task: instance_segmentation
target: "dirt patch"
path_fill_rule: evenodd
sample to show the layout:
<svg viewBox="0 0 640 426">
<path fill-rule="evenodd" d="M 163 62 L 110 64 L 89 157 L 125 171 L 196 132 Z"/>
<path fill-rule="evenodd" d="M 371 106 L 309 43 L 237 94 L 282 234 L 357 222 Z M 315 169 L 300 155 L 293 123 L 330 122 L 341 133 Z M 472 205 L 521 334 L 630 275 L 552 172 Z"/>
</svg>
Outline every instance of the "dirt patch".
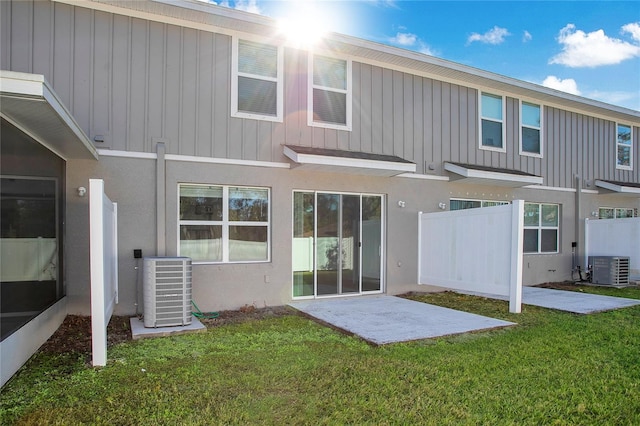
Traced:
<svg viewBox="0 0 640 426">
<path fill-rule="evenodd" d="M 576 291 L 585 286 L 584 284 L 577 283 L 570 281 L 566 281 L 562 282 L 550 282 L 537 285 L 535 287 L 543 288 L 556 289 L 561 290 Z"/>
<path fill-rule="evenodd" d="M 87 355 L 91 353 L 91 318 L 87 316 L 68 315 L 57 330 L 39 350 L 43 352 L 53 354 L 74 353 Z M 253 320 L 285 316 L 298 312 L 291 308 L 283 306 L 277 307 L 257 308 L 253 306 L 247 305 L 237 310 L 221 311 L 216 319 L 199 319 L 208 328 L 223 326 L 229 324 L 235 324 Z M 129 316 L 112 316 L 107 329 L 107 346 L 109 347 L 132 339 Z"/>
</svg>

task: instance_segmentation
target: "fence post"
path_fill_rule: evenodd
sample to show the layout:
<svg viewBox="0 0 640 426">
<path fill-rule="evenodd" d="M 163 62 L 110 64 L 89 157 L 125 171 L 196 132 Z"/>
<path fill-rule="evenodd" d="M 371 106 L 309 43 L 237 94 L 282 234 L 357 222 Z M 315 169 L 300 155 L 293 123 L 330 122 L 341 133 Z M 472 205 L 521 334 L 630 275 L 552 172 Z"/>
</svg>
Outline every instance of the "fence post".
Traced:
<svg viewBox="0 0 640 426">
<path fill-rule="evenodd" d="M 521 313 L 522 295 L 523 254 L 524 207 L 524 200 L 514 200 L 512 207 L 511 259 L 510 264 L 511 265 L 509 299 L 509 311 L 512 313 Z"/>
<path fill-rule="evenodd" d="M 106 365 L 106 348 L 107 342 L 105 317 L 104 267 L 104 207 L 103 203 L 104 191 L 104 181 L 97 179 L 90 179 L 89 195 L 90 209 L 90 252 L 91 274 L 91 302 L 92 344 L 92 364 L 95 366 L 102 366 Z"/>
<path fill-rule="evenodd" d="M 422 246 L 423 242 L 422 233 L 422 218 L 423 212 L 419 210 L 418 215 L 418 268 L 418 272 L 417 276 L 418 280 L 418 284 L 424 284 L 422 281 Z"/>
</svg>

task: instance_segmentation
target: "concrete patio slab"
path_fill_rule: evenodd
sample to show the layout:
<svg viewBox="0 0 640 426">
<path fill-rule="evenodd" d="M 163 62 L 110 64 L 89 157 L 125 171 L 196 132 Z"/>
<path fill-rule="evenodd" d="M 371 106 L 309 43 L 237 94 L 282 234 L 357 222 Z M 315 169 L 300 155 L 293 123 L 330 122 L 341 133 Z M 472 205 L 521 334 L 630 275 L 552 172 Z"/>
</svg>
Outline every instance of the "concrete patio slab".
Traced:
<svg viewBox="0 0 640 426">
<path fill-rule="evenodd" d="M 356 335 L 368 342 L 378 345 L 438 337 L 482 330 L 511 326 L 517 324 L 509 322 L 387 295 L 369 296 L 300 301 L 292 302 L 290 306 L 312 317 L 339 329 Z"/>
<path fill-rule="evenodd" d="M 130 318 L 131 331 L 133 340 L 154 337 L 159 337 L 197 332 L 206 332 L 206 327 L 194 316 L 190 325 L 184 326 L 159 327 L 155 328 L 145 328 L 143 321 L 136 317 Z"/>
<path fill-rule="evenodd" d="M 640 300 L 609 296 L 590 294 L 578 292 L 535 287 L 523 287 L 523 293 L 522 300 L 523 304 L 531 305 L 581 314 L 588 314 L 606 311 L 623 308 L 631 306 L 640 305 Z M 466 292 L 464 293 L 502 300 L 507 300 L 509 299 L 501 296 L 482 293 Z"/>
</svg>

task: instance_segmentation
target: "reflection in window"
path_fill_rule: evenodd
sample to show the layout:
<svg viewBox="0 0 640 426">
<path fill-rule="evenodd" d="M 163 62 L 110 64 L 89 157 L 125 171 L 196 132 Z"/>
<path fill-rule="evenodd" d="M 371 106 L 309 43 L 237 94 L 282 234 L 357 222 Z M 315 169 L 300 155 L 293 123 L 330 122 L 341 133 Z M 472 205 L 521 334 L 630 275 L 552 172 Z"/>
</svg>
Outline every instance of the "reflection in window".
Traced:
<svg viewBox="0 0 640 426">
<path fill-rule="evenodd" d="M 524 154 L 534 154 L 539 155 L 542 153 L 541 148 L 541 109 L 540 105 L 523 102 L 521 104 L 521 152 Z"/>
<path fill-rule="evenodd" d="M 486 93 L 482 93 L 480 105 L 481 115 L 481 147 L 485 148 L 504 149 L 503 136 L 503 96 Z"/>
<path fill-rule="evenodd" d="M 619 124 L 617 126 L 616 153 L 616 167 L 623 169 L 632 169 L 632 159 L 633 147 L 631 126 Z"/>
<path fill-rule="evenodd" d="M 523 248 L 525 253 L 557 253 L 559 245 L 559 205 L 551 204 L 525 203 L 524 210 L 524 243 Z"/>
</svg>

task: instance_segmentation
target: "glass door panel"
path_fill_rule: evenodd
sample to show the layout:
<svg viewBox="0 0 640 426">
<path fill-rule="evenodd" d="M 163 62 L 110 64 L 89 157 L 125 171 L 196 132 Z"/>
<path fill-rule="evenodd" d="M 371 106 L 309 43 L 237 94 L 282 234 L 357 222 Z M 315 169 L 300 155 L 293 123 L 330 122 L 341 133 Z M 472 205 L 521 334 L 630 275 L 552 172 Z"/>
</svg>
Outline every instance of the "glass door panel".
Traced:
<svg viewBox="0 0 640 426">
<path fill-rule="evenodd" d="M 342 269 L 341 270 L 341 293 L 356 293 L 360 291 L 360 195 L 342 195 L 341 236 L 341 248 L 340 252 Z"/>
<path fill-rule="evenodd" d="M 326 194 L 318 193 L 317 197 L 316 218 L 317 222 L 316 233 L 316 243 L 317 295 L 339 294 L 340 250 L 339 228 L 340 216 L 340 200 L 341 196 L 338 194 Z"/>
<path fill-rule="evenodd" d="M 314 257 L 315 200 L 315 193 L 294 192 L 293 242 L 293 258 L 292 262 L 293 266 L 293 297 L 314 296 L 315 266 Z"/>
<path fill-rule="evenodd" d="M 382 241 L 382 197 L 378 196 L 362 196 L 362 220 L 361 224 L 362 230 L 362 291 L 377 291 L 381 290 L 381 263 Z"/>
</svg>

